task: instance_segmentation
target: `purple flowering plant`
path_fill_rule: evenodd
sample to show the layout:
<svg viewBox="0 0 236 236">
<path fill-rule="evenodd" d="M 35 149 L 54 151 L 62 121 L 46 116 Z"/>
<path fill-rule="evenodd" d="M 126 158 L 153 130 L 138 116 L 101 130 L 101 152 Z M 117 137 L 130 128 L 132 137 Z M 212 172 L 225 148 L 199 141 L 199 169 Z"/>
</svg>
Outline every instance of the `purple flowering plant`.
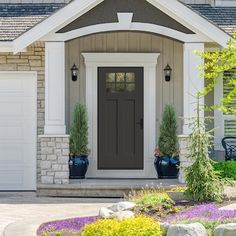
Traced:
<svg viewBox="0 0 236 236">
<path fill-rule="evenodd" d="M 78 235 L 75 233 L 79 233 L 83 227 L 87 224 L 94 223 L 97 219 L 99 217 L 93 217 L 81 217 L 77 218 L 69 219 L 58 221 L 50 222 L 42 224 L 37 231 L 37 235 L 39 236 L 58 235 Z"/>
<path fill-rule="evenodd" d="M 163 221 L 171 223 L 190 223 L 197 222 L 201 223 L 205 226 L 208 231 L 209 235 L 212 235 L 214 228 L 218 225 L 226 223 L 236 223 L 236 210 L 222 210 L 218 208 L 215 204 L 201 204 L 203 205 L 198 205 L 189 209 L 169 216 L 165 219 Z"/>
</svg>

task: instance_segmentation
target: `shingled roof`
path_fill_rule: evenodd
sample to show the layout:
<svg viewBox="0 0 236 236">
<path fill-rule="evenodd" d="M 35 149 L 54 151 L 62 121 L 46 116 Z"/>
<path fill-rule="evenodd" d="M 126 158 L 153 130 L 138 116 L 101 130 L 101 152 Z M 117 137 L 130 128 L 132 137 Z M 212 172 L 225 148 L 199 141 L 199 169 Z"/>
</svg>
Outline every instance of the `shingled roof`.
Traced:
<svg viewBox="0 0 236 236">
<path fill-rule="evenodd" d="M 236 29 L 236 7 L 212 7 L 211 5 L 205 4 L 191 4 L 193 5 L 189 5 L 193 10 L 213 23 L 229 34 L 232 35 L 233 33 Z"/>
<path fill-rule="evenodd" d="M 8 4 L 2 3 L 0 6 L 0 41 L 11 41 L 44 19 L 49 16 L 57 10 L 64 6 L 66 4 L 45 3 L 35 4 Z"/>
<path fill-rule="evenodd" d="M 12 41 L 26 31 L 52 14 L 56 11 L 64 6 L 66 4 L 60 3 L 44 3 L 34 4 L 30 3 L 18 4 L 10 4 L 2 3 L 0 6 L 0 41 Z M 236 31 L 236 7 L 212 7 L 211 5 L 203 4 L 195 5 L 189 5 L 189 7 L 202 16 L 206 18 L 226 32 L 232 34 L 235 29 Z"/>
</svg>

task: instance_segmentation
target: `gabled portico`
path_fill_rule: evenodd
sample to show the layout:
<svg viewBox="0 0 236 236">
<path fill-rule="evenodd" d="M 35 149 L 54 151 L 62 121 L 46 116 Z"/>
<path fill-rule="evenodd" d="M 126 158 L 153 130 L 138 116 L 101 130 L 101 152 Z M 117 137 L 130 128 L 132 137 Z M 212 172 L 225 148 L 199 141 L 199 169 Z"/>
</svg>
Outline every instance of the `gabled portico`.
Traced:
<svg viewBox="0 0 236 236">
<path fill-rule="evenodd" d="M 171 103 L 175 105 L 179 117 L 190 117 L 194 115 L 194 96 L 197 91 L 204 88 L 204 80 L 199 77 L 198 66 L 204 62 L 196 55 L 194 51 L 205 51 L 205 43 L 213 43 L 223 47 L 230 37 L 221 30 L 176 0 L 165 1 L 161 0 L 149 0 L 140 2 L 139 8 L 132 5 L 123 4 L 124 0 L 114 3 L 114 8 L 111 13 L 111 18 L 104 16 L 104 22 L 100 17 L 100 11 L 109 10 L 110 5 L 109 1 L 83 0 L 78 0 L 72 2 L 59 11 L 18 38 L 13 43 L 15 52 L 21 51 L 36 40 L 45 41 L 45 121 L 44 134 L 41 138 L 44 146 L 62 139 L 64 148 L 56 143 L 57 160 L 50 160 L 52 153 L 42 152 L 48 162 L 60 162 L 61 171 L 54 173 L 50 165 L 42 166 L 42 173 L 50 173 L 50 178 L 42 174 L 41 183 L 68 183 L 68 173 L 67 156 L 69 151 L 68 134 L 73 110 L 75 103 L 80 102 L 87 105 L 89 118 L 89 146 L 91 148 L 90 167 L 87 177 L 96 178 L 156 178 L 152 158 L 156 143 L 162 111 L 165 104 Z M 99 92 L 98 82 L 99 78 L 99 68 L 115 68 L 113 74 L 119 73 L 118 68 L 124 74 L 131 73 L 134 68 L 140 68 L 143 73 L 143 115 L 139 117 L 144 120 L 143 133 L 143 151 L 142 156 L 144 165 L 142 169 L 121 169 L 115 170 L 99 169 L 98 162 L 98 155 L 99 143 L 98 136 L 99 124 L 97 120 L 99 116 L 98 96 Z M 173 68 L 173 75 L 170 82 L 165 81 L 163 71 L 167 63 Z M 79 70 L 79 79 L 75 83 L 71 79 L 70 69 L 75 63 Z M 179 120 L 179 134 L 189 135 L 190 131 L 186 123 Z M 152 18 L 142 14 L 141 9 L 144 5 Z M 95 17 L 92 22 L 88 21 L 91 11 Z M 119 90 L 120 95 L 123 91 L 128 97 L 128 92 L 135 92 Z M 131 125 L 138 124 L 135 119 Z M 124 70 L 130 68 L 130 72 Z M 57 150 L 57 146 L 61 151 Z"/>
</svg>

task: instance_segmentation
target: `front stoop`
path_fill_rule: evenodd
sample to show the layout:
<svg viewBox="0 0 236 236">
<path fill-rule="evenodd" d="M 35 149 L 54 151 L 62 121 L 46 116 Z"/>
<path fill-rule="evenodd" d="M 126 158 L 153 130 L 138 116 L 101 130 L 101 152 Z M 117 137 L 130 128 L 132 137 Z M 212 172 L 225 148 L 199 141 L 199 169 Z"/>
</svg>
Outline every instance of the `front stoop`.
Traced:
<svg viewBox="0 0 236 236">
<path fill-rule="evenodd" d="M 39 184 L 37 190 L 37 196 L 64 197 L 96 197 L 103 198 L 101 197 L 117 198 L 121 198 L 129 194 L 133 190 L 140 190 L 147 187 L 156 187 L 165 190 L 169 190 L 176 187 L 185 186 L 184 184 L 180 184 L 177 180 L 159 180 L 153 179 L 155 180 L 139 179 L 141 180 L 135 179 L 96 179 L 88 179 L 84 180 L 74 180 L 69 184 L 64 184 L 60 185 L 54 184 Z"/>
</svg>

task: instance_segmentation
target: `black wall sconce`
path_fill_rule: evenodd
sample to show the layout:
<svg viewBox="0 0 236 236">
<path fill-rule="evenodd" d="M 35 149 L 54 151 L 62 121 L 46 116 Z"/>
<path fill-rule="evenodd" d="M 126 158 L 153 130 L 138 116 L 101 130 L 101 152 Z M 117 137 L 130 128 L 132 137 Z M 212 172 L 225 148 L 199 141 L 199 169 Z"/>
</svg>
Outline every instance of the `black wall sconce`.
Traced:
<svg viewBox="0 0 236 236">
<path fill-rule="evenodd" d="M 169 82 L 171 79 L 172 69 L 169 65 L 168 63 L 164 70 L 165 80 L 167 82 Z"/>
<path fill-rule="evenodd" d="M 74 64 L 71 69 L 72 82 L 73 80 L 74 82 L 77 81 L 78 77 L 78 69 L 76 65 Z"/>
</svg>

